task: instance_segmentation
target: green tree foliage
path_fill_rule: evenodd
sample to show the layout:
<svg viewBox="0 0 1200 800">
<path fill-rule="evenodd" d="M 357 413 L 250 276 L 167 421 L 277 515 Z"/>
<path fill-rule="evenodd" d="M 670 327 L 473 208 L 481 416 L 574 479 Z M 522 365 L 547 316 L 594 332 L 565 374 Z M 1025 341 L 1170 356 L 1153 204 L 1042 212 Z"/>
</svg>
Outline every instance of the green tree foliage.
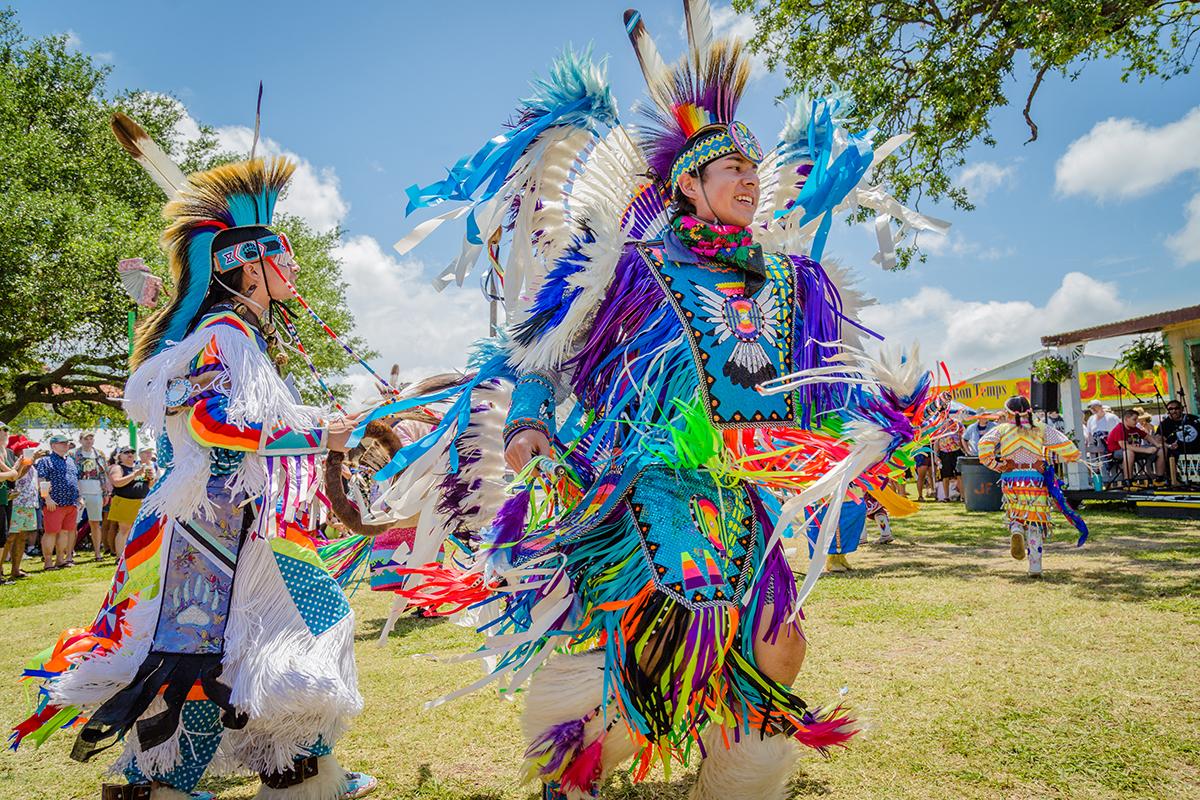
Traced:
<svg viewBox="0 0 1200 800">
<path fill-rule="evenodd" d="M 1200 3 L 1179 0 L 733 0 L 738 11 L 754 11 L 759 36 L 756 43 L 772 68 L 782 64 L 793 94 L 807 88 L 822 92 L 834 87 L 849 91 L 857 102 L 857 118 L 877 122 L 885 136 L 910 130 L 915 135 L 898 157 L 883 167 L 899 199 L 948 198 L 957 208 L 972 209 L 967 193 L 953 183 L 951 172 L 963 163 L 964 150 L 975 141 L 994 144 L 990 131 L 995 111 L 1009 104 L 1008 88 L 1019 86 L 1031 142 L 1039 135 L 1032 107 L 1045 76 L 1055 71 L 1074 79 L 1089 62 L 1113 58 L 1124 66 L 1124 79 L 1167 78 L 1189 72 L 1200 46 Z"/>
<path fill-rule="evenodd" d="M 65 35 L 30 40 L 22 34 L 14 11 L 0 8 L 0 419 L 11 419 L 33 404 L 73 421 L 92 422 L 99 416 L 122 419 L 118 394 L 127 374 L 127 311 L 133 306 L 122 290 L 115 267 L 119 259 L 141 256 L 156 274 L 166 277 L 168 264 L 157 243 L 166 223 L 160 214 L 165 197 L 116 142 L 108 127 L 112 111 L 120 109 L 136 120 L 188 171 L 209 167 L 233 157 L 219 152 L 211 129 L 185 144 L 175 132 L 184 110 L 171 98 L 139 91 L 109 96 L 104 85 L 110 68 L 68 48 Z M 349 331 L 354 322 L 345 308 L 340 266 L 332 254 L 338 234 L 316 235 L 296 219 L 284 222 L 302 262 L 301 289 L 335 330 Z M 351 363 L 349 357 L 306 320 L 298 321 L 320 370 L 336 375 Z M 294 366 L 302 390 L 312 400 L 319 396 L 305 366 L 296 358 Z"/>
</svg>

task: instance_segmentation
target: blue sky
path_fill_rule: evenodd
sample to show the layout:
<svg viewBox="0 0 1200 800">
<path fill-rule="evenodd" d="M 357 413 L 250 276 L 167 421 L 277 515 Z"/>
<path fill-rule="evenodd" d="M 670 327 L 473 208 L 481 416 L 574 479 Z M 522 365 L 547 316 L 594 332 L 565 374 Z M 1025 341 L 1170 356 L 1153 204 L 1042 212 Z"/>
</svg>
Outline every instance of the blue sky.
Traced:
<svg viewBox="0 0 1200 800">
<path fill-rule="evenodd" d="M 414 224 L 403 217 L 405 186 L 442 177 L 445 166 L 498 132 L 528 84 L 568 42 L 610 55 L 610 79 L 624 111 L 645 89 L 620 22 L 624 4 L 603 2 L 316 3 L 312 2 L 76 2 L 16 2 L 21 22 L 28 34 L 70 33 L 73 45 L 113 64 L 110 89 L 136 88 L 173 94 L 194 119 L 219 128 L 230 146 L 245 140 L 258 80 L 265 81 L 264 133 L 276 148 L 304 159 L 290 207 L 321 225 L 341 223 L 351 306 L 384 364 L 399 360 L 407 375 L 454 367 L 465 341 L 485 333 L 486 313 L 475 284 L 436 296 L 427 282 L 456 252 L 454 237 L 439 235 L 402 260 L 389 247 Z M 865 319 L 883 333 L 904 340 L 920 338 L 925 355 L 948 359 L 957 375 L 968 375 L 1036 349 L 1038 335 L 1200 302 L 1200 110 L 1200 80 L 1121 84 L 1117 65 L 1099 62 L 1075 82 L 1048 77 L 1034 107 L 1041 138 L 1029 146 L 1021 112 L 1026 85 L 1014 82 L 1009 93 L 1014 104 L 996 117 L 997 147 L 972 149 L 964 179 L 977 189 L 977 210 L 966 214 L 926 204 L 922 210 L 949 219 L 955 227 L 945 239 L 928 239 L 929 261 L 905 272 L 885 273 L 871 263 L 873 236 L 859 227 L 836 230 L 827 250 L 858 270 L 864 288 L 881 302 Z M 753 82 L 740 114 L 765 142 L 774 138 L 784 115 L 771 101 L 783 84 L 777 76 L 765 75 Z M 682 51 L 682 26 L 679 0 L 654 0 L 639 7 L 668 59 Z M 716 3 L 718 25 L 745 30 L 749 26 Z"/>
</svg>

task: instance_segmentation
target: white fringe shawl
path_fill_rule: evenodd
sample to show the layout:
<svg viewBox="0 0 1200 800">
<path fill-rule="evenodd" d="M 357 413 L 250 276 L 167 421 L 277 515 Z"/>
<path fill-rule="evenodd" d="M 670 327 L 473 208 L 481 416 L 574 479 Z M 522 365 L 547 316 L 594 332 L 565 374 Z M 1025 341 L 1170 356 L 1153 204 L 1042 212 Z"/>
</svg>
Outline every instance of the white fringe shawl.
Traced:
<svg viewBox="0 0 1200 800">
<path fill-rule="evenodd" d="M 191 361 L 213 343 L 224 368 L 212 386 L 222 386 L 229 398 L 226 411 L 229 423 L 239 427 L 251 422 L 302 429 L 316 427 L 321 421 L 320 409 L 299 404 L 253 338 L 226 325 L 216 325 L 198 330 L 144 362 L 133 372 L 126 385 L 125 408 L 128 416 L 155 438 L 165 430 L 173 449 L 173 467 L 142 503 L 145 510 L 170 517 L 211 519 L 213 509 L 207 497 L 206 482 L 195 478 L 209 471 L 209 449 L 195 441 L 187 429 L 185 413 L 168 415 L 164 400 L 169 381 L 187 375 Z M 268 489 L 264 457 L 248 452 L 227 486 L 234 493 L 242 491 L 251 496 L 261 495 Z"/>
<path fill-rule="evenodd" d="M 237 574 L 226 637 L 222 681 L 232 687 L 232 704 L 251 718 L 244 729 L 226 732 L 224 743 L 237 760 L 256 772 L 289 769 L 296 757 L 307 755 L 305 748 L 319 737 L 332 746 L 348 728 L 352 717 L 361 713 L 363 702 L 357 688 L 357 672 L 353 650 L 355 622 L 353 611 L 318 636 L 313 636 L 292 600 L 268 540 L 250 536 L 239 553 Z"/>
</svg>

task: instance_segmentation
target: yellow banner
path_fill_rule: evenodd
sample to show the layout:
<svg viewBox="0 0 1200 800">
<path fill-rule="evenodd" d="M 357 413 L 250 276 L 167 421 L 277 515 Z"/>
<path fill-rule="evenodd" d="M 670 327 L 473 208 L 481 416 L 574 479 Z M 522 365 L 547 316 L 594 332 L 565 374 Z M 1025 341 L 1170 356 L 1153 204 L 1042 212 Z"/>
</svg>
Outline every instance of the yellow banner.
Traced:
<svg viewBox="0 0 1200 800">
<path fill-rule="evenodd" d="M 1117 370 L 1083 373 L 1080 377 L 1080 396 L 1084 409 L 1092 401 L 1097 399 L 1112 406 L 1122 402 L 1127 406 L 1135 403 L 1134 396 L 1150 402 L 1158 391 L 1165 399 L 1168 395 L 1168 378 L 1165 370 L 1161 368 L 1155 372 L 1135 373 L 1128 370 Z M 1001 410 L 1005 401 L 1015 395 L 1030 397 L 1030 379 L 1018 379 L 965 384 L 954 391 L 954 399 L 974 409 Z"/>
</svg>

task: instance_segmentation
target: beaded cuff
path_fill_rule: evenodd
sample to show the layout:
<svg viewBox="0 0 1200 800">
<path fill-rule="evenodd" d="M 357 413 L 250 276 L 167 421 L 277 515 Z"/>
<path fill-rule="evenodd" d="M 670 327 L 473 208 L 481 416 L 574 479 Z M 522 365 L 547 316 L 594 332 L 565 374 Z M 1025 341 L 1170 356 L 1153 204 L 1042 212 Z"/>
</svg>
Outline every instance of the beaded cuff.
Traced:
<svg viewBox="0 0 1200 800">
<path fill-rule="evenodd" d="M 506 446 L 511 438 L 521 431 L 530 429 L 540 431 L 550 439 L 554 434 L 555 385 L 549 378 L 539 373 L 532 372 L 523 375 L 519 378 L 513 392 L 510 409 L 503 434 Z"/>
</svg>

